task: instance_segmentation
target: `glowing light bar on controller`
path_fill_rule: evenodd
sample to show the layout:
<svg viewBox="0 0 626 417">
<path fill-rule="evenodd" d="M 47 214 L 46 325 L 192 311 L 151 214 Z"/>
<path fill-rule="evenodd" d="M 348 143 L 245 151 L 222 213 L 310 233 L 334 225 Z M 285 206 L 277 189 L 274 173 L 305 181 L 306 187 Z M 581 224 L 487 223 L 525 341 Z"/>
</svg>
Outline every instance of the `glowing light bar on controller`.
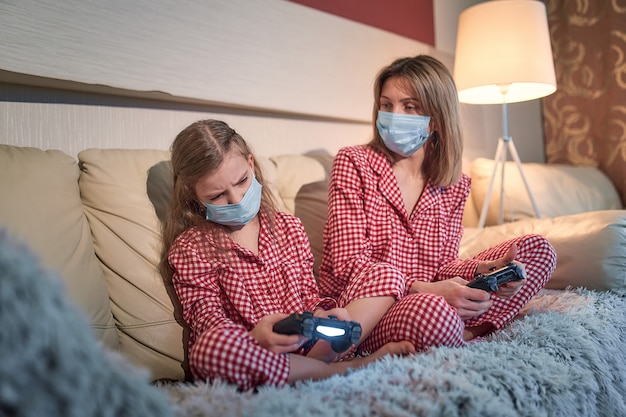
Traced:
<svg viewBox="0 0 626 417">
<path fill-rule="evenodd" d="M 327 326 L 321 325 L 316 326 L 316 331 L 326 336 L 331 337 L 336 337 L 345 335 L 345 330 Z"/>
</svg>

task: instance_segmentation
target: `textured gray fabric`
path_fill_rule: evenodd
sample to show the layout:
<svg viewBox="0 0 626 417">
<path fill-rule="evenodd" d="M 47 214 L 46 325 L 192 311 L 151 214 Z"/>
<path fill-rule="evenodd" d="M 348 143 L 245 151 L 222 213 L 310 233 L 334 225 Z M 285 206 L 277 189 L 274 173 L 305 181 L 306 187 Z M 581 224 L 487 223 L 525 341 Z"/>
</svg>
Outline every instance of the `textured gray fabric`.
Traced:
<svg viewBox="0 0 626 417">
<path fill-rule="evenodd" d="M 323 381 L 300 383 L 292 387 L 278 388 L 261 388 L 258 393 L 238 393 L 234 387 L 221 382 L 167 385 L 160 387 L 172 397 L 178 416 L 297 416 L 301 417 L 358 416 L 498 416 L 626 416 L 626 315 L 624 298 L 609 292 L 543 290 L 524 310 L 525 315 L 484 342 L 477 342 L 463 348 L 440 348 L 408 358 L 389 358 L 343 376 L 335 376 Z"/>
<path fill-rule="evenodd" d="M 98 343 L 83 313 L 70 302 L 57 275 L 41 268 L 38 261 L 29 248 L 13 241 L 6 231 L 0 230 L 0 416 L 57 416 L 61 417 L 124 416 L 169 416 L 173 413 L 166 398 L 149 384 L 147 372 L 140 371 L 127 362 L 117 353 L 105 351 Z"/>
</svg>

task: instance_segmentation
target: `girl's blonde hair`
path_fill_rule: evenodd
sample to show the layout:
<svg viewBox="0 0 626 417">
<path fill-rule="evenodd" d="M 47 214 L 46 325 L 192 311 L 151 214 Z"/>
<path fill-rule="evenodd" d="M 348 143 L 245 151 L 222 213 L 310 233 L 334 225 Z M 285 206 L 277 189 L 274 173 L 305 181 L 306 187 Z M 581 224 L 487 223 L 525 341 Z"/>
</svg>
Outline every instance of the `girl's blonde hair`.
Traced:
<svg viewBox="0 0 626 417">
<path fill-rule="evenodd" d="M 171 147 L 171 159 L 173 175 L 173 192 L 168 211 L 162 225 L 162 249 L 160 265 L 160 271 L 166 282 L 170 281 L 173 272 L 167 258 L 169 250 L 178 236 L 187 229 L 197 227 L 219 231 L 225 227 L 206 220 L 206 210 L 196 196 L 195 187 L 198 181 L 203 177 L 217 170 L 222 164 L 226 156 L 232 151 L 237 152 L 246 159 L 253 154 L 246 142 L 237 132 L 222 121 L 207 119 L 193 123 L 178 134 Z M 276 211 L 276 204 L 270 191 L 265 185 L 262 171 L 254 157 L 254 173 L 257 180 L 263 186 L 260 211 L 264 212 L 271 222 Z"/>
<path fill-rule="evenodd" d="M 420 100 L 426 115 L 430 116 L 433 124 L 433 136 L 424 144 L 425 156 L 422 168 L 424 176 L 436 186 L 447 186 L 455 183 L 460 179 L 463 147 L 460 111 L 457 90 L 452 76 L 446 67 L 439 61 L 431 56 L 423 55 L 408 57 L 398 59 L 380 71 L 376 78 L 374 88 L 373 125 L 374 137 L 367 145 L 382 152 L 392 164 L 396 157 L 393 153 L 386 148 L 376 127 L 376 121 L 380 103 L 381 92 L 385 82 L 394 77 L 406 85 L 408 93 L 413 94 Z"/>
</svg>

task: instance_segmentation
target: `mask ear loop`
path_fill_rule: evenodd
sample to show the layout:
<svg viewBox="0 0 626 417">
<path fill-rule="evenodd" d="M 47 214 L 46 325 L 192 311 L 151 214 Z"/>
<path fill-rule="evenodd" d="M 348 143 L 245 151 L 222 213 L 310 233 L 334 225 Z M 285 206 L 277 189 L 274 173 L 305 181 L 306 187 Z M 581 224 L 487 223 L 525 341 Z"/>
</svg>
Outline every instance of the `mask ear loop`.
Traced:
<svg viewBox="0 0 626 417">
<path fill-rule="evenodd" d="M 439 144 L 440 140 L 439 135 L 437 131 L 432 131 L 429 135 L 429 139 L 432 143 L 433 141 L 433 146 L 437 148 L 439 147 Z"/>
<path fill-rule="evenodd" d="M 432 146 L 435 150 L 439 148 L 439 140 L 440 140 L 438 132 L 435 127 L 435 123 L 433 117 L 429 115 L 430 119 L 428 128 L 429 130 L 428 142 L 432 142 Z"/>
<path fill-rule="evenodd" d="M 440 139 L 439 135 L 437 131 L 433 131 L 429 133 L 429 137 L 427 141 L 425 146 L 427 154 L 430 154 L 432 158 L 437 158 L 440 150 Z"/>
<path fill-rule="evenodd" d="M 429 134 L 429 139 L 431 139 L 436 131 L 435 127 L 435 123 L 432 116 L 428 116 L 430 117 L 428 128 Z"/>
</svg>

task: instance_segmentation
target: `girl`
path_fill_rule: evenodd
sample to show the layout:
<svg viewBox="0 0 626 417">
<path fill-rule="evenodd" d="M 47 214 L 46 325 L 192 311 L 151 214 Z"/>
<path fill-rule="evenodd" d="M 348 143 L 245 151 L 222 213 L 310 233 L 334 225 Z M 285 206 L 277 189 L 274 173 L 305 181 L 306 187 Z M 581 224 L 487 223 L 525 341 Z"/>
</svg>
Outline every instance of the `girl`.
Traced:
<svg viewBox="0 0 626 417">
<path fill-rule="evenodd" d="M 504 326 L 517 315 L 522 306 L 543 287 L 555 268 L 556 254 L 546 239 L 536 235 L 523 236 L 501 244 L 467 260 L 457 259 L 462 232 L 463 209 L 470 190 L 470 178 L 461 173 L 462 140 L 457 92 L 452 76 L 442 63 L 432 57 L 421 55 L 410 58 L 400 58 L 379 72 L 374 86 L 373 140 L 365 146 L 342 148 L 334 160 L 329 187 L 329 211 L 324 233 L 323 259 L 320 268 L 320 287 L 322 294 L 339 298 L 339 306 L 345 306 L 350 315 L 364 327 L 360 351 L 373 351 L 390 341 L 409 340 L 419 352 L 438 345 L 460 346 L 477 337 Z M 503 285 L 495 295 L 465 285 L 475 277 L 515 261 L 524 265 L 528 279 Z M 390 296 L 393 300 L 391 307 L 382 305 Z"/>
<path fill-rule="evenodd" d="M 320 298 L 312 270 L 313 258 L 302 223 L 293 216 L 276 211 L 270 192 L 263 184 L 262 174 L 245 140 L 225 123 L 217 120 L 204 120 L 192 124 L 177 135 L 172 147 L 172 165 L 174 176 L 174 197 L 164 225 L 164 252 L 161 265 L 163 275 L 171 282 L 183 308 L 183 316 L 190 329 L 189 347 L 189 365 L 195 379 L 221 378 L 245 390 L 264 384 L 279 385 L 305 379 L 319 379 L 367 364 L 387 354 L 407 354 L 413 351 L 412 344 L 405 342 L 388 344 L 371 356 L 350 361 L 339 361 L 327 342 L 320 340 L 311 348 L 302 348 L 305 339 L 301 336 L 278 334 L 272 330 L 275 323 L 294 312 L 313 311 L 317 317 L 335 316 L 343 320 L 351 320 L 345 309 L 337 309 L 333 298 Z"/>
</svg>

